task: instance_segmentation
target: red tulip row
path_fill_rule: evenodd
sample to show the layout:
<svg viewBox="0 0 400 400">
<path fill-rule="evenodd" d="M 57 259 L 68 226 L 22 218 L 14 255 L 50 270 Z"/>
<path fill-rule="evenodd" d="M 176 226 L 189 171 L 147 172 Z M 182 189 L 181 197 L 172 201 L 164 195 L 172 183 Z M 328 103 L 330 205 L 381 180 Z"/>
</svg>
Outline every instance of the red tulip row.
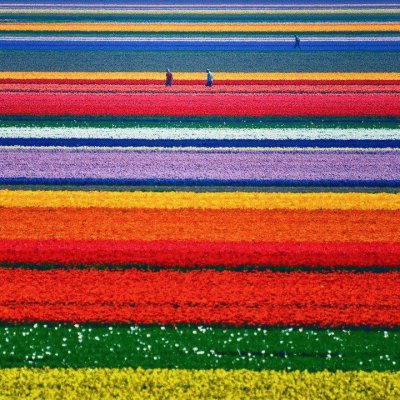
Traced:
<svg viewBox="0 0 400 400">
<path fill-rule="evenodd" d="M 298 272 L 289 273 L 271 272 L 255 272 L 251 273 L 226 271 L 222 272 L 206 271 L 178 272 L 174 271 L 146 272 L 134 270 L 118 271 L 74 270 L 53 270 L 47 271 L 17 269 L 3 270 L 0 276 L 0 321 L 19 321 L 119 322 L 172 324 L 177 323 L 217 323 L 239 325 L 281 325 L 334 327 L 343 326 L 377 326 L 400 327 L 400 294 L 398 289 L 400 284 L 400 272 L 390 272 L 381 274 L 337 272 L 327 274 Z"/>
<path fill-rule="evenodd" d="M 175 85 L 171 87 L 165 87 L 164 85 L 156 84 L 138 85 L 133 81 L 125 84 L 99 83 L 88 83 L 78 84 L 74 82 L 68 83 L 1 83 L 0 79 L 0 92 L 25 92 L 70 93 L 134 93 L 185 93 L 189 94 L 202 93 L 263 93 L 267 94 L 278 93 L 352 93 L 400 93 L 400 89 L 399 85 L 366 85 L 362 84 L 356 85 L 338 84 L 334 85 L 329 84 L 323 85 L 305 84 L 301 85 L 295 84 L 271 84 L 263 85 L 259 84 L 255 85 L 239 82 L 235 85 L 227 84 L 220 84 L 210 88 L 203 85 L 183 84 Z"/>
<path fill-rule="evenodd" d="M 176 94 L 172 93 L 152 94 L 101 94 L 87 93 L 83 94 L 65 93 L 25 93 L 1 92 L 0 97 L 0 114 L 7 115 L 21 114 L 34 115 L 148 115 L 175 116 L 210 116 L 214 115 L 229 116 L 260 116 L 271 115 L 294 116 L 400 116 L 399 100 L 400 95 L 384 93 L 380 94 L 231 94 L 210 93 L 206 94 Z"/>
<path fill-rule="evenodd" d="M 384 85 L 399 86 L 399 80 L 387 80 L 382 79 L 376 80 L 372 79 L 356 80 L 314 79 L 290 80 L 286 79 L 278 80 L 226 80 L 214 79 L 214 87 L 225 85 L 233 86 L 242 85 L 250 86 L 259 85 L 286 85 L 290 86 L 307 85 L 315 86 L 322 85 L 342 85 L 346 86 L 371 85 L 377 86 Z M 48 79 L 44 78 L 38 79 L 24 79 L 0 78 L 0 84 L 49 84 L 94 85 L 136 85 L 140 86 L 147 85 L 151 85 L 164 86 L 165 80 L 149 79 L 68 79 Z M 183 85 L 204 86 L 204 80 L 194 80 L 174 79 L 173 85 L 178 86 Z"/>
<path fill-rule="evenodd" d="M 400 263 L 400 243 L 380 242 L 365 243 L 327 242 L 323 243 L 317 242 L 222 242 L 200 241 L 152 241 L 98 240 L 26 240 L 22 239 L 10 240 L 2 239 L 0 243 L 0 263 L 58 264 L 65 265 L 103 265 L 107 264 L 116 265 L 140 265 L 174 267 L 216 266 L 233 267 L 245 266 L 320 267 L 336 267 L 340 266 L 360 268 L 367 267 L 398 267 Z"/>
</svg>

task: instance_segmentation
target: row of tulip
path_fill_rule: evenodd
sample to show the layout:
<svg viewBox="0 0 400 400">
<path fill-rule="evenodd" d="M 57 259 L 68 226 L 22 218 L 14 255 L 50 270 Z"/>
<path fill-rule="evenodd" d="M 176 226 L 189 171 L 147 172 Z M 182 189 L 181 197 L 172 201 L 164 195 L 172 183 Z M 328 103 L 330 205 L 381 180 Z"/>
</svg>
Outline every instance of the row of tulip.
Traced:
<svg viewBox="0 0 400 400">
<path fill-rule="evenodd" d="M 400 193 L 335 193 L 331 192 L 319 193 L 247 192 L 218 192 L 210 193 L 185 191 L 181 192 L 167 191 L 163 192 L 141 191 L 130 192 L 108 191 L 26 190 L 6 190 L 0 190 L 0 207 L 18 207 L 25 208 L 29 207 L 46 208 L 85 208 L 94 207 L 99 208 L 134 209 L 138 208 L 151 209 L 234 209 L 271 210 L 275 209 L 294 210 L 400 210 Z"/>
<path fill-rule="evenodd" d="M 148 128 L 144 127 L 138 128 L 103 128 L 81 127 L 25 127 L 15 126 L 13 127 L 0 127 L 0 138 L 22 138 L 39 139 L 43 138 L 64 139 L 147 139 L 151 140 L 164 139 L 187 140 L 227 139 L 236 140 L 244 139 L 261 140 L 265 139 L 276 140 L 319 140 L 324 139 L 347 140 L 400 140 L 400 129 L 379 129 L 359 128 L 355 129 L 309 128 L 300 129 L 280 128 L 265 129 L 259 128 L 165 128 Z"/>
<path fill-rule="evenodd" d="M 241 81 L 252 82 L 275 82 L 296 83 L 305 81 L 309 83 L 313 82 L 317 84 L 322 81 L 349 83 L 358 83 L 362 84 L 369 83 L 379 84 L 383 82 L 400 82 L 400 73 L 383 70 L 377 72 L 363 71 L 358 72 L 332 71 L 325 71 L 323 72 L 313 71 L 294 72 L 286 71 L 269 72 L 264 69 L 261 71 L 254 72 L 236 71 L 227 72 L 221 71 L 215 73 L 215 81 L 219 80 L 237 82 Z M 165 78 L 165 72 L 158 72 L 146 70 L 126 71 L 68 70 L 45 70 L 41 71 L 33 70 L 16 70 L 0 71 L 0 82 L 7 83 L 11 82 L 16 83 L 33 82 L 38 81 L 46 83 L 59 83 L 68 81 L 71 83 L 75 82 L 79 84 L 86 82 L 96 83 L 109 82 L 141 82 L 144 80 L 150 80 L 163 81 Z M 174 75 L 177 80 L 190 81 L 203 80 L 205 73 L 196 71 L 182 71 L 174 72 Z"/>
<path fill-rule="evenodd" d="M 136 240 L 140 241 L 175 240 L 230 242 L 343 242 L 347 243 L 362 242 L 366 243 L 375 242 L 400 242 L 400 227 L 398 223 L 399 210 L 299 210 L 205 209 L 153 209 L 69 208 L 17 208 L 0 208 L 0 239 L 26 239 L 45 240 L 49 239 L 68 240 Z"/>
<path fill-rule="evenodd" d="M 0 183 L 29 183 L 37 181 L 71 182 L 103 182 L 118 183 L 129 182 L 133 184 L 154 183 L 178 183 L 195 184 L 215 182 L 230 184 L 240 183 L 247 184 L 308 185 L 313 184 L 330 185 L 398 185 L 400 180 L 400 151 L 396 149 L 388 150 L 330 150 L 326 151 L 302 150 L 275 150 L 257 151 L 245 149 L 237 150 L 190 149 L 186 150 L 164 149 L 141 150 L 123 149 L 77 149 L 69 148 L 55 149 L 29 148 L 25 149 L 4 148 L 0 150 Z"/>
<path fill-rule="evenodd" d="M 151 270 L 169 269 L 192 270 L 203 268 L 207 269 L 264 270 L 268 269 L 293 271 L 297 269 L 318 271 L 327 269 L 376 270 L 399 269 L 400 244 L 396 242 L 348 242 L 229 242 L 165 240 L 160 241 L 104 240 L 57 240 L 3 239 L 0 242 L 0 262 L 2 267 L 15 266 L 37 269 L 72 268 L 128 269 L 133 268 Z"/>
<path fill-rule="evenodd" d="M 0 31 L 5 32 L 73 32 L 77 33 L 82 32 L 154 32 L 165 33 L 170 32 L 209 33 L 216 32 L 220 33 L 231 32 L 274 33 L 278 33 L 287 32 L 292 33 L 305 32 L 309 33 L 314 32 L 348 32 L 398 32 L 400 28 L 400 24 L 396 22 L 379 22 L 367 23 L 363 22 L 341 23 L 245 23 L 135 23 L 114 23 L 110 22 L 88 23 L 76 23 L 72 22 L 60 23 L 55 22 L 39 23 L 24 22 L 18 23 L 5 22 L 0 27 Z"/>
<path fill-rule="evenodd" d="M 44 93 L 0 92 L 0 114 L 7 115 L 107 115 L 119 116 L 140 115 L 183 116 L 212 116 L 216 115 L 229 116 L 352 116 L 400 116 L 400 111 L 398 105 L 400 95 L 395 93 L 319 94 L 232 94 L 216 93 L 182 94 L 166 93 L 158 94 L 70 93 Z"/>
<path fill-rule="evenodd" d="M 0 390 L 3 395 L 10 398 L 26 399 L 37 398 L 88 399 L 98 398 L 105 399 L 126 398 L 138 400 L 178 399 L 176 400 L 243 398 L 281 400 L 299 400 L 311 398 L 317 400 L 333 399 L 338 400 L 363 400 L 368 399 L 397 400 L 400 395 L 399 385 L 400 373 L 384 372 L 322 372 L 316 373 L 302 372 L 250 371 L 246 370 L 230 371 L 221 370 L 119 369 L 42 369 L 15 368 L 0 370 Z"/>
<path fill-rule="evenodd" d="M 76 270 L 51 270 L 45 271 L 14 268 L 2 270 L 0 284 L 0 320 L 12 322 L 47 321 L 94 322 L 111 322 L 146 324 L 171 324 L 180 323 L 211 324 L 216 323 L 236 325 L 303 326 L 335 327 L 348 326 L 370 327 L 375 326 L 400 327 L 399 315 L 400 299 L 397 289 L 400 283 L 400 272 L 372 273 L 333 272 L 328 274 L 299 272 L 271 272 L 193 271 L 189 272 L 163 271 L 154 272 L 133 270 L 118 271 Z"/>
<path fill-rule="evenodd" d="M 385 81 L 368 82 L 365 84 L 362 82 L 349 84 L 347 81 L 337 83 L 319 82 L 319 84 L 307 84 L 310 82 L 302 82 L 294 84 L 289 82 L 282 83 L 273 81 L 269 82 L 261 81 L 224 81 L 216 82 L 215 86 L 209 88 L 204 86 L 204 81 L 175 81 L 174 86 L 165 87 L 165 81 L 145 81 L 140 84 L 136 81 L 127 81 L 125 85 L 118 82 L 114 84 L 110 83 L 86 82 L 79 84 L 74 81 L 62 83 L 55 82 L 45 83 L 20 83 L 16 82 L 4 83 L 0 79 L 0 92 L 32 92 L 55 93 L 171 93 L 181 94 L 186 93 L 254 93 L 260 94 L 285 93 L 313 93 L 317 94 L 332 93 L 399 93 L 400 90 L 398 85 Z"/>
</svg>

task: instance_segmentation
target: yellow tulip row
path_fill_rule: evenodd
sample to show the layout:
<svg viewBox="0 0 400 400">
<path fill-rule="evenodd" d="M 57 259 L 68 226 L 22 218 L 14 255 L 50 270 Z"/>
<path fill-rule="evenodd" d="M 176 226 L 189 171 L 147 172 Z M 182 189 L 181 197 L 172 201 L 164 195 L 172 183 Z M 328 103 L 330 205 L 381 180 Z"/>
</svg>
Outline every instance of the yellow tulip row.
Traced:
<svg viewBox="0 0 400 400">
<path fill-rule="evenodd" d="M 239 399 L 302 400 L 311 399 L 354 400 L 369 399 L 396 400 L 400 398 L 400 372 L 364 372 L 360 371 L 344 372 L 330 372 L 326 371 L 314 373 L 303 371 L 286 372 L 282 371 L 216 370 L 124 369 L 62 369 L 16 368 L 0 370 L 0 392 L 2 398 L 29 399 L 37 398 L 56 399 L 155 399 Z"/>
<path fill-rule="evenodd" d="M 400 73 L 396 72 L 216 72 L 213 78 L 220 80 L 287 80 L 291 81 L 304 80 L 333 80 L 338 81 L 355 80 L 359 81 L 368 80 L 400 80 Z M 100 72 L 90 71 L 91 72 L 72 71 L 0 71 L 0 79 L 13 79 L 17 80 L 32 79 L 41 79 L 50 80 L 65 79 L 72 80 L 76 79 L 93 80 L 103 79 L 106 80 L 116 80 L 120 79 L 137 80 L 149 79 L 150 80 L 165 80 L 165 72 L 144 71 L 124 72 Z M 204 78 L 204 72 L 174 72 L 174 78 L 177 80 L 196 80 Z"/>
<path fill-rule="evenodd" d="M 395 210 L 400 209 L 400 194 L 382 193 L 257 193 L 235 192 L 204 193 L 184 192 L 122 192 L 46 191 L 0 190 L 0 207 L 46 207 L 50 208 L 67 207 L 86 208 L 91 207 L 114 208 L 136 208 L 169 209 L 191 208 L 200 209 L 265 209 L 314 210 L 322 209 L 337 210 Z"/>
</svg>

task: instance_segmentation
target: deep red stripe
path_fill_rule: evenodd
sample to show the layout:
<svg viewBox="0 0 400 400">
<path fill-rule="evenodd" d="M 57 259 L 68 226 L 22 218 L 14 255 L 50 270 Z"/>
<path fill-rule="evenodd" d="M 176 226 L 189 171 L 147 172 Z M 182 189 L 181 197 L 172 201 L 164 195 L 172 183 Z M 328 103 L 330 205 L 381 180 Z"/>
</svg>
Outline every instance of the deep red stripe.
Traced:
<svg viewBox="0 0 400 400">
<path fill-rule="evenodd" d="M 400 243 L 338 243 L 334 242 L 318 243 L 302 243 L 286 242 L 282 243 L 232 242 L 159 241 L 104 241 L 100 240 L 86 241 L 26 240 L 0 240 L 0 262 L 41 264 L 50 263 L 68 265 L 90 264 L 94 265 L 115 264 L 119 265 L 128 264 L 143 264 L 153 266 L 179 266 L 183 267 L 204 266 L 224 266 L 228 267 L 245 266 L 287 266 L 292 267 L 301 266 L 316 267 L 320 266 L 329 267 L 344 266 L 361 267 L 393 267 L 400 266 Z"/>
<path fill-rule="evenodd" d="M 0 275 L 0 321 L 44 321 L 162 323 L 211 323 L 272 325 L 361 326 L 400 326 L 400 272 L 391 272 L 382 274 L 334 272 L 328 274 L 297 272 L 289 273 L 267 272 L 198 271 L 188 272 L 164 271 L 158 272 L 128 271 L 60 270 L 42 271 L 18 269 L 2 269 Z"/>
<path fill-rule="evenodd" d="M 382 116 L 395 116 L 400 115 L 400 95 L 396 94 L 289 94 L 173 94 L 103 94 L 5 93 L 0 93 L 0 114 L 9 115 L 17 114 L 38 115 L 159 115 L 166 116 L 170 115 L 181 116 L 201 115 L 250 116 L 278 115 L 291 116 L 365 116 L 369 115 Z"/>
</svg>

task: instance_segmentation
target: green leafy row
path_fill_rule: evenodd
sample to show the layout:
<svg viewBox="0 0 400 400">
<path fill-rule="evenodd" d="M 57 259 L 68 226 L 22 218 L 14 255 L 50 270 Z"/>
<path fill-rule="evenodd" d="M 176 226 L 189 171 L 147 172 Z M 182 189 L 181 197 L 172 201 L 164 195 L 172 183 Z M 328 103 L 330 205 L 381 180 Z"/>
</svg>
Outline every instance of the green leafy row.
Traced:
<svg viewBox="0 0 400 400">
<path fill-rule="evenodd" d="M 400 129 L 400 118 L 392 117 L 281 117 L 173 117 L 154 116 L 148 117 L 143 116 L 137 117 L 119 117 L 61 116 L 54 117 L 48 116 L 0 116 L 0 128 L 11 127 L 61 127 L 70 128 L 74 127 L 91 128 L 138 128 L 142 127 L 157 128 L 246 128 L 273 129 L 279 128 L 283 129 L 308 128 L 322 129 L 327 128 L 345 129 L 354 128 L 375 129 Z"/>
<path fill-rule="evenodd" d="M 125 367 L 205 369 L 212 368 L 235 369 L 244 368 L 254 370 L 270 369 L 275 370 L 299 370 L 320 371 L 326 369 L 331 371 L 344 370 L 387 371 L 400 369 L 400 330 L 364 330 L 281 328 L 201 326 L 182 325 L 178 326 L 140 326 L 118 325 L 111 326 L 95 325 L 32 324 L 30 325 L 8 325 L 0 326 L 0 364 L 1 368 L 20 367 L 103 367 L 118 368 Z"/>
<path fill-rule="evenodd" d="M 285 22 L 289 23 L 300 22 L 312 22 L 316 23 L 325 22 L 395 22 L 400 20 L 400 15 L 397 13 L 362 13 L 336 13 L 316 14 L 311 11 L 306 14 L 287 13 L 265 14 L 261 13 L 255 14 L 248 14 L 244 13 L 240 14 L 173 14 L 113 14 L 115 13 L 103 14 L 82 13 L 68 14 L 40 13 L 41 14 L 23 13 L 10 13 L 5 10 L 0 12 L 0 19 L 7 20 L 7 22 L 41 22 L 46 23 L 69 22 L 107 22 L 154 23 L 167 22 L 176 23 L 191 22 L 204 23 L 227 22 L 254 23 L 252 22 L 267 23 Z"/>
</svg>

